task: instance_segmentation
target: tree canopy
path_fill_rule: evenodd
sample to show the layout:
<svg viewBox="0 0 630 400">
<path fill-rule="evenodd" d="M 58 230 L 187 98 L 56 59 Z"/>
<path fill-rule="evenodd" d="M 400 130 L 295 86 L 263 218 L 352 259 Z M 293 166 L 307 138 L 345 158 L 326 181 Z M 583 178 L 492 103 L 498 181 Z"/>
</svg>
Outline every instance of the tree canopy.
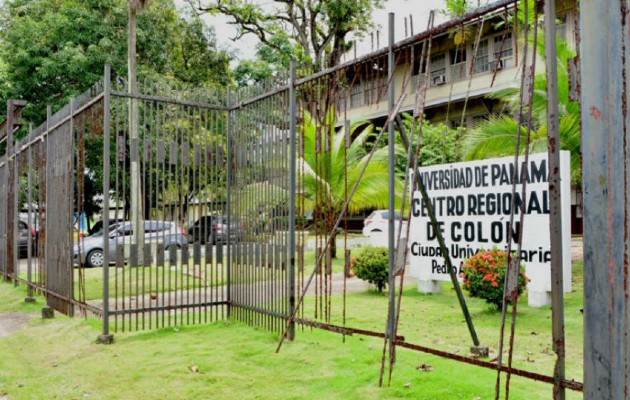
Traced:
<svg viewBox="0 0 630 400">
<path fill-rule="evenodd" d="M 272 55 L 284 68 L 290 58 L 294 57 L 304 65 L 308 65 L 316 71 L 339 63 L 340 56 L 352 48 L 352 43 L 349 39 L 350 32 L 360 36 L 373 28 L 372 13 L 375 8 L 382 7 L 383 0 L 312 0 L 307 2 L 292 0 L 276 0 L 262 4 L 254 4 L 248 1 L 236 0 L 185 0 L 200 12 L 227 15 L 230 19 L 230 23 L 236 26 L 238 32 L 234 41 L 247 34 L 255 35 L 261 43 L 258 49 L 259 54 L 267 52 L 267 57 Z"/>
<path fill-rule="evenodd" d="M 85 90 L 102 77 L 105 63 L 112 65 L 113 75 L 126 76 L 127 28 L 127 2 L 123 0 L 7 0 L 0 11 L 0 74 L 5 88 L 0 87 L 0 94 L 27 100 L 29 104 L 24 114 L 26 119 L 39 123 L 44 119 L 46 104 L 52 104 L 54 109 L 68 102 L 69 98 Z M 202 23 L 196 15 L 185 17 L 178 12 L 172 0 L 155 0 L 138 15 L 138 75 L 140 79 L 148 77 L 180 81 L 200 85 L 227 85 L 231 79 L 228 53 L 218 50 L 213 30 Z"/>
</svg>

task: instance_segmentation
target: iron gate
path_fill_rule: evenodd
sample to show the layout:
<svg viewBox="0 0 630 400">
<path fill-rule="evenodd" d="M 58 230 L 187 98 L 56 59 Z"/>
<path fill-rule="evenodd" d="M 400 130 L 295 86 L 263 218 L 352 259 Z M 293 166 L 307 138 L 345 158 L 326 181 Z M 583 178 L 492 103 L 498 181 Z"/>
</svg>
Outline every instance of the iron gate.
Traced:
<svg viewBox="0 0 630 400">
<path fill-rule="evenodd" d="M 72 315 L 72 305 L 103 315 L 103 337 L 109 336 L 110 319 L 115 331 L 149 329 L 232 318 L 284 333 L 281 340 L 294 334 L 293 322 L 347 334 L 357 333 L 385 338 L 390 350 L 390 372 L 397 346 L 439 355 L 503 372 L 554 383 L 559 387 L 581 390 L 581 385 L 558 374 L 552 377 L 418 345 L 396 335 L 400 303 L 395 304 L 395 280 L 404 270 L 404 263 L 393 265 L 395 255 L 390 254 L 388 321 L 385 333 L 371 327 L 347 327 L 345 293 L 351 258 L 347 237 L 343 237 L 342 271 L 334 271 L 333 258 L 339 228 L 347 227 L 347 212 L 368 163 L 388 163 L 392 172 L 393 153 L 376 155 L 387 127 L 390 133 L 389 144 L 394 143 L 393 128 L 396 119 L 408 88 L 417 82 L 414 118 L 423 115 L 428 73 L 423 78 L 412 68 L 422 66 L 424 60 L 414 52 L 430 48 L 432 37 L 454 27 L 455 23 L 435 30 L 361 60 L 300 79 L 293 73 L 289 80 L 276 78 L 266 86 L 249 88 L 237 93 L 213 92 L 144 81 L 138 91 L 131 90 L 123 80 L 110 81 L 108 69 L 103 83 L 95 86 L 94 91 L 49 118 L 45 127 L 34 130 L 0 166 L 0 183 L 9 181 L 0 217 L 0 234 L 11 235 L 18 210 L 15 194 L 25 168 L 10 169 L 12 156 L 19 160 L 37 140 L 43 140 L 45 159 L 38 164 L 40 187 L 38 212 L 45 223 L 38 240 L 44 244 L 43 288 L 29 275 L 25 282 L 46 292 L 51 306 Z M 93 196 L 84 183 L 93 175 L 102 177 L 101 236 L 84 237 L 87 232 L 86 200 Z M 365 106 L 375 112 L 376 130 L 352 127 L 346 112 L 351 107 Z M 396 102 L 393 70 L 402 63 L 394 57 L 420 61 L 405 72 L 400 97 Z M 4 275 L 19 279 L 20 267 L 13 276 L 15 241 L 5 241 Z M 88 295 L 88 277 L 100 276 L 100 292 Z M 335 285 L 343 284 L 341 306 L 333 303 Z M 508 0 L 486 7 L 487 12 L 512 4 Z M 339 182 L 332 197 L 332 177 L 340 169 Z M 91 145 L 102 152 L 101 158 L 88 156 Z M 350 173 L 349 157 L 357 157 L 358 168 Z M 306 224 L 313 223 L 314 239 L 306 234 Z M 352 147 L 357 138 L 367 139 L 360 146 Z M 314 262 L 306 261 L 306 252 L 313 252 Z M 81 115 L 95 115 L 94 124 Z M 310 201 L 313 211 L 311 222 L 307 210 Z"/>
</svg>

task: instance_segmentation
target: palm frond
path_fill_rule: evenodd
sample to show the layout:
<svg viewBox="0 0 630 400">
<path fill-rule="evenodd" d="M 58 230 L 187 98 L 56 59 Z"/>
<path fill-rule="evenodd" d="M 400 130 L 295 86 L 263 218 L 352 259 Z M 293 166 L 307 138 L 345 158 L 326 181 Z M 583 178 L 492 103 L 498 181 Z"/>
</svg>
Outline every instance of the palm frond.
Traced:
<svg viewBox="0 0 630 400">
<path fill-rule="evenodd" d="M 468 134 L 464 139 L 462 146 L 465 160 L 482 159 L 513 154 L 515 150 L 517 134 L 520 132 L 523 139 L 527 133 L 526 127 L 522 126 L 519 128 L 517 122 L 513 117 L 505 115 L 491 116 L 488 121 L 481 124 L 473 131 Z"/>
</svg>

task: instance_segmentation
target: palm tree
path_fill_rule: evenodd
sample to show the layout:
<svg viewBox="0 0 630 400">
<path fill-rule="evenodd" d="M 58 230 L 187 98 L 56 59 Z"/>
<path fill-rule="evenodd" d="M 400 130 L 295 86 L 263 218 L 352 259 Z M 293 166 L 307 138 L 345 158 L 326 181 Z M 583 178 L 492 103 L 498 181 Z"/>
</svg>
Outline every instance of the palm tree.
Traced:
<svg viewBox="0 0 630 400">
<path fill-rule="evenodd" d="M 298 161 L 298 169 L 301 173 L 299 177 L 304 188 L 305 207 L 312 208 L 314 220 L 319 223 L 318 229 L 322 229 L 325 234 L 332 234 L 331 255 L 336 258 L 335 239 L 337 232 L 332 232 L 336 221 L 353 187 L 358 182 L 356 190 L 348 205 L 348 213 L 355 213 L 365 209 L 382 208 L 388 206 L 388 158 L 387 147 L 376 149 L 370 161 L 366 150 L 381 143 L 374 143 L 374 126 L 366 122 L 355 123 L 351 127 L 351 142 L 346 150 L 344 130 L 335 131 L 332 116 L 334 112 L 330 112 L 324 123 L 319 123 L 310 114 L 305 113 L 301 126 L 304 149 L 303 155 Z M 396 180 L 396 202 L 401 203 L 403 185 L 401 179 Z M 318 126 L 321 126 L 320 146 L 317 146 Z M 330 146 L 326 145 L 326 133 L 330 129 Z M 365 166 L 365 172 L 360 176 Z"/>
<path fill-rule="evenodd" d="M 522 137 L 519 150 L 524 153 L 526 144 L 525 139 L 528 126 L 528 108 L 520 109 L 520 88 L 509 88 L 493 92 L 487 97 L 500 100 L 505 103 L 510 114 L 502 114 L 490 116 L 488 120 L 481 123 L 472 130 L 464 139 L 463 146 L 464 158 L 468 160 L 481 159 L 513 154 L 516 146 L 517 134 L 520 130 Z M 558 66 L 559 110 L 559 133 L 561 149 L 571 151 L 571 175 L 573 184 L 578 184 L 581 180 L 580 123 L 579 104 L 569 99 L 569 77 L 567 67 L 567 61 L 573 54 L 564 41 L 558 40 L 557 50 Z M 547 118 L 546 114 L 547 100 L 547 82 L 545 74 L 536 74 L 534 81 L 532 100 L 530 131 L 531 138 L 530 147 L 531 152 L 547 152 Z M 544 54 L 544 40 L 539 40 L 538 50 L 539 54 Z M 521 122 L 519 130 L 517 115 L 521 112 Z"/>
</svg>

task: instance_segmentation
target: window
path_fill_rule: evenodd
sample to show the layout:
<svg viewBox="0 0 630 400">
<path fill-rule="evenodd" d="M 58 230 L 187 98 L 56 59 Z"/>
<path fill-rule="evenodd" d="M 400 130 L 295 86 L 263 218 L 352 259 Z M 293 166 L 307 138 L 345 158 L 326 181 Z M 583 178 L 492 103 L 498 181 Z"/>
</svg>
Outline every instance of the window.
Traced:
<svg viewBox="0 0 630 400">
<path fill-rule="evenodd" d="M 494 58 L 493 63 L 490 68 L 493 70 L 497 65 L 497 69 L 504 67 L 513 66 L 513 47 L 512 34 L 508 32 L 505 36 L 503 33 L 493 37 L 494 47 L 494 51 L 493 56 Z"/>
<path fill-rule="evenodd" d="M 118 230 L 118 234 L 121 236 L 131 236 L 133 235 L 133 231 L 131 225 L 126 225 L 124 226 L 119 228 Z"/>
<path fill-rule="evenodd" d="M 473 69 L 473 73 L 478 73 L 485 72 L 490 70 L 490 65 L 488 43 L 488 38 L 480 41 L 478 45 Z"/>
<path fill-rule="evenodd" d="M 386 99 L 388 87 L 387 86 L 387 77 L 385 76 L 380 77 L 380 78 L 367 82 L 366 86 L 365 99 L 365 104 L 377 103 Z"/>
<path fill-rule="evenodd" d="M 352 85 L 350 96 L 350 107 L 357 107 L 361 105 L 362 105 L 363 96 L 362 95 L 362 86 L 361 81 L 357 79 L 357 80 L 353 86 Z"/>
<path fill-rule="evenodd" d="M 466 64 L 467 57 L 466 49 L 462 47 L 458 47 L 451 50 L 449 56 L 450 54 L 451 66 L 451 80 L 458 80 L 463 79 L 466 75 Z"/>
<path fill-rule="evenodd" d="M 450 128 L 455 130 L 458 129 L 462 128 L 463 130 L 466 126 L 465 125 L 465 120 L 463 126 L 461 117 L 459 118 L 451 119 L 449 122 L 449 124 Z"/>
<path fill-rule="evenodd" d="M 430 70 L 430 82 L 432 86 L 440 85 L 446 83 L 446 53 L 441 53 L 443 54 L 438 54 L 431 57 Z"/>
<path fill-rule="evenodd" d="M 409 84 L 409 93 L 415 93 L 419 87 L 423 87 L 424 85 L 426 70 L 426 63 L 423 64 L 421 69 L 418 60 L 414 65 L 412 78 Z"/>
<path fill-rule="evenodd" d="M 164 230 L 168 230 L 170 227 L 170 223 L 168 222 L 152 221 L 145 221 L 145 233 L 152 233 L 159 232 Z"/>
</svg>

